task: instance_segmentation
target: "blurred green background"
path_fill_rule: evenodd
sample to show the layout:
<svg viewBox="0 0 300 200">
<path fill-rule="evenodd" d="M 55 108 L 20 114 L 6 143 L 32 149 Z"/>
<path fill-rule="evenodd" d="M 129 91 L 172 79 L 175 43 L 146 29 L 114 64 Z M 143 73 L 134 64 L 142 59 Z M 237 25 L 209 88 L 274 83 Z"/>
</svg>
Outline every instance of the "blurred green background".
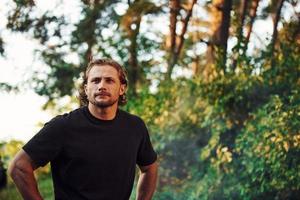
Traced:
<svg viewBox="0 0 300 200">
<path fill-rule="evenodd" d="M 33 89 L 37 94 L 48 99 L 43 108 L 57 114 L 68 111 L 79 105 L 76 97 L 81 74 L 90 56 L 114 58 L 127 69 L 129 81 L 128 103 L 123 109 L 140 116 L 144 119 L 149 129 L 154 147 L 158 153 L 160 166 L 158 185 L 154 200 L 199 200 L 240 199 L 244 200 L 261 199 L 300 199 L 300 39 L 300 3 L 296 0 L 214 0 L 210 1 L 190 0 L 173 0 L 169 1 L 143 0 L 112 1 L 104 0 L 77 0 L 77 18 L 70 17 L 66 1 L 57 1 L 56 9 L 42 12 L 35 0 L 12 0 L 0 6 L 7 6 L 7 22 L 4 28 L 14 34 L 22 34 L 36 42 L 35 58 L 44 64 L 41 68 L 32 72 L 32 76 L 26 82 L 16 85 L 0 82 L 1 92 L 18 92 L 25 87 Z M 13 140 L 0 142 L 0 155 L 6 169 L 15 153 L 24 145 L 22 141 Z M 52 185 L 49 165 L 36 173 L 41 191 L 45 199 L 53 199 Z M 0 200 L 16 200 L 21 199 L 10 179 L 7 186 L 0 191 Z M 0 53 L 4 58 L 7 46 L 0 31 Z"/>
</svg>

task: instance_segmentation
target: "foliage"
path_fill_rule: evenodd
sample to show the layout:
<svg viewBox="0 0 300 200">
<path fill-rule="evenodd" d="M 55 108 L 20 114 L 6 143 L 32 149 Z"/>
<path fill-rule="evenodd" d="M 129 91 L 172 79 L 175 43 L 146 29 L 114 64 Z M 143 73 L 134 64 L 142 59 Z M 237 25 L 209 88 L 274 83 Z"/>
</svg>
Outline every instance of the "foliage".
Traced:
<svg viewBox="0 0 300 200">
<path fill-rule="evenodd" d="M 253 113 L 252 118 L 241 132 L 236 142 L 236 149 L 239 159 L 238 166 L 242 172 L 239 181 L 243 186 L 244 196 L 247 196 L 251 199 L 257 198 L 272 199 L 289 199 L 294 198 L 299 195 L 300 181 L 300 162 L 297 158 L 300 154 L 299 113 L 300 98 L 299 91 L 294 91 L 293 95 L 286 97 L 281 97 L 277 95 L 270 97 L 270 101 L 255 113 Z"/>
<path fill-rule="evenodd" d="M 153 94 L 146 90 L 139 94 L 138 98 L 129 102 L 126 109 L 141 116 L 149 126 L 155 146 L 159 150 L 161 171 L 158 194 L 160 199 L 272 199 L 295 199 L 299 194 L 299 146 L 299 85 L 297 76 L 299 57 L 296 47 L 291 46 L 283 52 L 290 51 L 289 55 L 277 62 L 277 68 L 269 69 L 258 75 L 249 72 L 249 68 L 255 71 L 255 66 L 250 66 L 238 74 L 228 74 L 206 83 L 200 79 L 176 79 L 176 82 L 166 83 L 158 87 L 158 91 Z M 267 52 L 260 54 L 265 57 Z"/>
<path fill-rule="evenodd" d="M 7 27 L 13 31 L 26 33 L 38 40 L 42 46 L 38 51 L 41 58 L 50 68 L 42 79 L 37 73 L 32 84 L 38 94 L 48 96 L 51 101 L 49 108 L 55 108 L 58 97 L 68 97 L 73 106 L 76 89 L 74 85 L 88 59 L 95 51 L 101 57 L 112 57 L 124 64 L 131 74 L 134 70 L 131 65 L 130 59 L 136 60 L 138 78 L 136 94 L 129 90 L 129 101 L 124 109 L 143 118 L 149 128 L 153 144 L 159 155 L 160 171 L 159 185 L 154 199 L 167 200 L 184 199 L 188 200 L 241 199 L 297 199 L 300 195 L 300 115 L 300 86 L 299 75 L 300 69 L 299 20 L 296 15 L 288 21 L 282 20 L 282 27 L 278 31 L 278 40 L 273 44 L 266 43 L 258 49 L 253 48 L 249 54 L 251 40 L 238 31 L 245 29 L 250 22 L 245 21 L 245 27 L 239 27 L 239 15 L 235 13 L 230 29 L 230 39 L 237 39 L 237 43 L 227 53 L 228 58 L 232 57 L 234 61 L 213 60 L 223 56 L 215 50 L 214 58 L 209 59 L 209 49 L 214 41 L 209 41 L 219 27 L 209 27 L 207 21 L 193 16 L 190 23 L 193 29 L 187 31 L 182 49 L 174 68 L 177 75 L 168 80 L 163 79 L 168 62 L 170 35 L 152 29 L 151 19 L 154 25 L 156 16 L 167 17 L 166 4 L 159 5 L 151 1 L 144 1 L 103 1 L 99 4 L 95 1 L 81 1 L 81 16 L 78 22 L 71 24 L 62 16 L 56 16 L 50 12 L 44 13 L 38 17 L 31 15 L 35 8 L 32 1 L 15 1 L 14 11 L 10 13 Z M 10 159 L 21 146 L 17 141 L 1 145 L 1 155 L 7 165 Z M 224 3 L 225 1 L 206 1 L 204 6 L 199 2 L 195 8 L 200 7 L 212 16 L 221 16 L 221 7 L 210 7 L 216 2 Z M 46 197 L 51 197 L 52 189 L 48 176 L 49 168 L 38 174 Z M 277 12 L 274 0 L 260 12 L 260 18 L 272 15 Z M 15 196 L 11 197 L 5 196 L 15 192 L 9 185 L 8 190 L 0 193 L 0 199 L 4 195 L 6 199 L 19 199 Z M 113 8 L 118 5 L 127 6 L 126 14 L 120 14 Z M 49 38 L 60 38 L 57 43 L 49 46 Z M 240 5 L 240 1 L 232 1 L 235 12 Z M 180 8 L 185 9 L 189 7 L 189 2 L 183 1 Z M 0 82 L 0 88 L 11 90 L 10 86 Z M 191 76 L 181 75 L 184 70 L 193 71 Z M 285 1 L 285 5 L 296 6 L 296 1 Z M 69 30 L 69 37 L 64 37 L 63 31 Z M 78 63 L 70 58 L 70 54 L 78 58 Z M 70 102 L 67 108 L 72 107 Z"/>
<path fill-rule="evenodd" d="M 14 140 L 10 140 L 12 141 L 0 143 L 0 156 L 1 160 L 4 162 L 4 166 L 7 170 L 9 163 L 10 163 L 12 159 L 21 148 L 24 144 L 22 141 Z"/>
<path fill-rule="evenodd" d="M 9 92 L 13 91 L 18 92 L 19 90 L 17 86 L 13 86 L 6 83 L 0 82 L 0 91 L 4 91 Z"/>
</svg>

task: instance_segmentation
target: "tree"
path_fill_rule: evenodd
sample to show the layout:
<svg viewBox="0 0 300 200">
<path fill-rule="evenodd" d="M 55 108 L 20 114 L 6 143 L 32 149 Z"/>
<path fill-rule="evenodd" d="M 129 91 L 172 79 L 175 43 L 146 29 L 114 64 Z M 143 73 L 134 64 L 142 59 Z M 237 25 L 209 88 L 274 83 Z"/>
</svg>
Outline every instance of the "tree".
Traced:
<svg viewBox="0 0 300 200">
<path fill-rule="evenodd" d="M 127 11 L 121 20 L 120 24 L 125 31 L 125 38 L 129 39 L 130 43 L 127 48 L 129 53 L 128 64 L 128 68 L 129 84 L 131 85 L 130 89 L 133 96 L 137 96 L 137 86 L 139 82 L 142 82 L 142 77 L 141 70 L 138 61 L 138 57 L 137 53 L 139 44 L 138 40 L 138 36 L 140 31 L 140 27 L 141 21 L 143 16 L 149 14 L 156 14 L 160 12 L 161 8 L 156 6 L 155 4 L 147 0 L 136 0 L 132 3 L 129 3 L 129 7 Z"/>
<path fill-rule="evenodd" d="M 208 55 L 210 59 L 209 63 L 214 63 L 218 62 L 221 68 L 221 70 L 224 74 L 226 71 L 227 47 L 227 41 L 229 36 L 230 18 L 230 14 L 232 7 L 232 1 L 230 0 L 216 0 L 212 2 L 212 17 L 213 19 L 212 24 L 215 24 L 212 29 L 213 32 L 211 40 L 209 43 L 208 51 Z"/>
<path fill-rule="evenodd" d="M 250 13 L 249 11 L 250 19 L 250 20 L 247 26 L 247 31 L 245 39 L 245 43 L 243 51 L 244 55 L 246 53 L 248 46 L 248 45 L 252 31 L 253 26 L 255 19 L 257 15 L 257 9 L 260 1 L 258 0 L 254 0 L 251 2 Z"/>
<path fill-rule="evenodd" d="M 277 2 L 275 14 L 273 18 L 273 31 L 272 38 L 270 46 L 271 62 L 271 66 L 272 68 L 275 67 L 275 63 L 274 54 L 273 56 L 274 52 L 274 47 L 277 40 L 277 35 L 278 33 L 277 28 L 280 17 L 281 11 L 284 1 L 285 0 L 281 0 Z"/>
<path fill-rule="evenodd" d="M 247 13 L 247 10 L 249 1 L 247 0 L 243 0 L 240 5 L 239 15 L 237 17 L 240 22 L 237 29 L 237 45 L 235 50 L 234 51 L 232 66 L 232 71 L 235 71 L 237 63 L 237 59 L 238 59 L 241 47 L 243 45 L 243 41 L 244 37 L 243 30 Z"/>
<path fill-rule="evenodd" d="M 165 76 L 166 81 L 167 80 L 171 78 L 172 71 L 178 60 L 183 46 L 184 41 L 184 37 L 188 27 L 188 24 L 192 15 L 194 5 L 197 3 L 197 0 L 193 0 L 189 2 L 185 5 L 181 5 L 179 0 L 170 0 L 169 4 L 170 14 L 170 39 L 169 44 L 170 42 L 168 64 L 167 72 Z M 182 26 L 179 36 L 177 35 L 179 24 Z M 180 13 L 184 12 L 183 11 L 185 12 L 185 17 L 183 17 Z M 181 18 L 181 21 L 178 22 L 178 18 Z"/>
</svg>

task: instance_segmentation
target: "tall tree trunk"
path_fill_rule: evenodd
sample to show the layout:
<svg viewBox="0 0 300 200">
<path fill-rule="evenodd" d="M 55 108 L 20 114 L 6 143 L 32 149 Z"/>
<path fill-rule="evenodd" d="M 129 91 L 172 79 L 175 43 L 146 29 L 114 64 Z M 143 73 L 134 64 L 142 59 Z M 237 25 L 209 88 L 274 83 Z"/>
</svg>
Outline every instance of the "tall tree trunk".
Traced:
<svg viewBox="0 0 300 200">
<path fill-rule="evenodd" d="M 196 5 L 197 0 L 192 0 L 192 1 L 189 6 L 189 8 L 186 12 L 186 16 L 182 21 L 182 27 L 180 35 L 178 36 L 176 32 L 177 24 L 177 18 L 180 13 L 180 4 L 179 0 L 171 0 L 170 3 L 170 35 L 171 44 L 170 47 L 170 58 L 168 62 L 168 67 L 165 79 L 168 80 L 171 78 L 171 75 L 174 67 L 177 62 L 184 43 L 184 36 L 187 30 L 188 24 L 192 15 L 193 10 L 195 3 Z"/>
<path fill-rule="evenodd" d="M 129 61 L 128 59 L 129 65 L 129 82 L 131 85 L 131 91 L 133 96 L 136 96 L 137 94 L 137 88 L 139 73 L 139 67 L 137 57 L 137 37 L 139 33 L 141 18 L 140 16 L 135 22 L 134 25 L 135 25 L 135 29 L 131 29 L 132 32 L 129 34 L 130 44 L 129 49 L 128 47 L 129 53 Z"/>
<path fill-rule="evenodd" d="M 281 11 L 284 1 L 285 0 L 279 0 L 277 3 L 275 17 L 274 15 L 273 24 L 274 24 L 273 27 L 273 31 L 271 43 L 270 49 L 271 59 L 271 67 L 273 68 L 276 64 L 274 56 L 274 47 L 277 40 L 278 31 L 277 28 L 280 17 Z"/>
<path fill-rule="evenodd" d="M 224 73 L 225 72 L 227 55 L 227 43 L 229 35 L 230 21 L 231 17 L 230 13 L 232 8 L 232 0 L 225 0 L 222 12 L 222 21 L 219 34 L 221 51 L 222 55 L 221 54 Z"/>
<path fill-rule="evenodd" d="M 243 53 L 245 54 L 248 48 L 248 45 L 252 31 L 253 26 L 255 19 L 257 15 L 257 10 L 260 0 L 252 0 L 251 3 L 250 11 L 249 13 L 250 17 L 250 21 L 247 27 L 247 31 L 245 39 L 245 45 L 244 43 Z"/>
<path fill-rule="evenodd" d="M 172 72 L 176 63 L 177 63 L 181 50 L 183 46 L 184 40 L 184 36 L 187 30 L 188 24 L 192 15 L 194 6 L 197 2 L 197 0 L 192 0 L 192 2 L 190 4 L 189 9 L 185 12 L 187 12 L 186 17 L 183 19 L 181 33 L 178 38 L 176 32 L 177 21 L 176 20 L 175 27 L 173 27 L 175 20 L 172 18 L 175 16 L 172 16 L 170 25 L 171 33 L 171 48 L 170 50 L 171 54 L 169 62 L 168 69 L 166 76 L 168 76 L 166 78 L 167 80 L 171 78 Z M 180 10 L 179 9 L 177 14 L 178 15 Z M 179 3 L 178 5 L 175 5 L 180 7 Z"/>
<path fill-rule="evenodd" d="M 232 67 L 233 72 L 236 68 L 237 62 L 238 57 L 239 57 L 241 45 L 243 42 L 243 29 L 245 22 L 246 15 L 247 13 L 247 9 L 249 1 L 250 0 L 243 0 L 241 4 L 240 14 L 241 20 L 240 24 L 237 30 L 237 40 L 238 38 L 237 48 L 234 54 L 233 62 Z"/>
<path fill-rule="evenodd" d="M 216 0 L 213 2 L 218 11 L 215 12 L 221 12 L 220 14 L 216 14 L 221 16 L 217 23 L 219 23 L 218 24 L 213 34 L 211 44 L 212 46 L 208 47 L 208 50 L 211 55 L 211 58 L 217 60 L 211 60 L 215 62 L 217 61 L 221 68 L 224 74 L 226 69 L 227 48 L 227 41 L 229 36 L 230 18 L 230 14 L 232 7 L 232 0 Z"/>
<path fill-rule="evenodd" d="M 172 71 L 176 63 L 176 55 L 175 57 L 176 51 L 176 40 L 177 36 L 176 32 L 177 24 L 177 18 L 179 14 L 180 8 L 180 0 L 170 0 L 169 4 L 170 12 L 170 57 L 168 61 L 168 67 L 166 75 L 166 79 L 170 79 Z"/>
<path fill-rule="evenodd" d="M 221 15 L 223 0 L 213 0 L 210 9 L 210 17 L 211 15 L 210 25 L 212 33 L 210 40 L 205 44 L 207 44 L 207 48 L 206 55 L 207 64 L 203 72 L 205 77 L 207 78 L 207 82 L 212 76 L 213 73 L 217 71 L 216 68 L 215 64 L 217 59 L 216 58 L 216 46 L 218 41 L 217 34 L 220 28 L 219 29 L 222 19 Z"/>
<path fill-rule="evenodd" d="M 86 41 L 85 41 L 87 45 L 87 49 L 84 56 L 85 57 L 84 62 L 85 62 L 83 66 L 87 66 L 88 62 L 93 58 L 93 53 L 92 49 L 95 44 L 97 43 L 96 38 L 94 32 L 95 34 L 96 26 L 96 21 L 98 17 L 99 9 L 98 11 L 95 7 L 93 10 L 91 10 L 92 15 L 86 17 L 88 18 L 86 23 L 89 26 L 85 25 L 85 29 L 87 26 L 89 31 L 87 32 L 88 34 L 86 37 Z"/>
<path fill-rule="evenodd" d="M 183 21 L 183 26 L 182 31 L 179 38 L 179 43 L 177 48 L 176 51 L 177 57 L 176 55 L 177 59 L 179 55 L 183 46 L 184 40 L 184 36 L 187 30 L 188 24 L 192 15 L 193 8 L 197 1 L 198 0 L 192 0 L 192 2 L 188 11 L 187 12 L 186 18 Z"/>
<path fill-rule="evenodd" d="M 137 91 L 138 85 L 142 83 L 143 78 L 142 69 L 138 61 L 138 52 L 139 46 L 138 41 L 138 37 L 140 33 L 140 26 L 143 16 L 149 14 L 153 14 L 158 13 L 160 8 L 155 5 L 149 1 L 137 0 L 133 1 L 127 1 L 129 6 L 126 12 L 122 17 L 120 23 L 121 26 L 125 32 L 125 37 L 130 40 L 130 44 L 127 46 L 128 52 L 128 76 L 130 87 L 129 87 L 131 95 L 135 96 L 137 95 Z"/>
</svg>

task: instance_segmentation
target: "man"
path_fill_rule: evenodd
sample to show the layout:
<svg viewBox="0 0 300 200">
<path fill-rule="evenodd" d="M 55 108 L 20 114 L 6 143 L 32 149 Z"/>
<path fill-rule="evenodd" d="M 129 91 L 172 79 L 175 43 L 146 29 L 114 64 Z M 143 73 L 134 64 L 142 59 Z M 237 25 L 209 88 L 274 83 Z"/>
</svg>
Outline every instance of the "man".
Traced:
<svg viewBox="0 0 300 200">
<path fill-rule="evenodd" d="M 23 148 L 16 156 L 9 168 L 9 172 L 23 198 L 27 200 L 38 200 L 43 199 L 38 190 L 37 183 L 32 172 L 39 167 L 51 162 L 51 167 L 55 196 L 55 200 L 128 200 L 132 190 L 134 180 L 136 163 L 141 171 L 138 182 L 136 200 L 147 200 L 151 199 L 156 186 L 157 172 L 157 156 L 152 147 L 147 129 L 144 123 L 140 118 L 119 109 L 117 105 L 126 103 L 125 95 L 127 86 L 126 73 L 119 64 L 112 60 L 104 59 L 97 59 L 90 62 L 84 75 L 83 88 L 80 96 L 82 102 L 88 104 L 67 114 L 57 116 L 45 125 Z"/>
</svg>

